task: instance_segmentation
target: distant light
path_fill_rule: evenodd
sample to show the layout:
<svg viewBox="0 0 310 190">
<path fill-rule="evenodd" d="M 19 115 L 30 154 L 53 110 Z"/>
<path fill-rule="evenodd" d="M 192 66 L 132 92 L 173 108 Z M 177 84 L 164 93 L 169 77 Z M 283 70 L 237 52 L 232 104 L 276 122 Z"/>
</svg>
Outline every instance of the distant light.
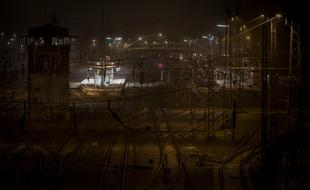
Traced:
<svg viewBox="0 0 310 190">
<path fill-rule="evenodd" d="M 146 44 L 148 44 L 148 42 L 146 41 L 143 42 Z"/>
<path fill-rule="evenodd" d="M 162 33 L 159 33 L 158 36 L 161 37 L 162 35 Z"/>
<path fill-rule="evenodd" d="M 100 62 L 97 62 L 97 65 L 100 65 Z"/>
<path fill-rule="evenodd" d="M 234 21 L 234 17 L 233 18 L 232 16 L 231 21 Z"/>
<path fill-rule="evenodd" d="M 4 36 L 5 35 L 4 32 L 1 32 L 1 36 Z"/>
<path fill-rule="evenodd" d="M 97 41 L 95 39 L 91 41 L 94 43 Z"/>
<path fill-rule="evenodd" d="M 249 40 L 250 40 L 250 36 L 246 36 L 246 39 Z"/>
<path fill-rule="evenodd" d="M 283 16 L 280 14 L 276 14 L 277 19 L 278 18 L 281 18 Z"/>
<path fill-rule="evenodd" d="M 229 27 L 229 25 L 219 24 L 215 25 L 218 27 L 227 28 Z"/>
<path fill-rule="evenodd" d="M 111 40 L 113 38 L 109 37 L 106 37 L 106 40 Z"/>
<path fill-rule="evenodd" d="M 20 48 L 23 48 L 25 46 L 21 45 L 20 44 Z"/>
<path fill-rule="evenodd" d="M 14 38 L 11 38 L 10 41 L 14 41 Z"/>
<path fill-rule="evenodd" d="M 115 40 L 120 41 L 122 40 L 122 37 L 116 37 Z"/>
<path fill-rule="evenodd" d="M 165 67 L 164 64 L 158 64 L 158 68 L 163 69 Z"/>
<path fill-rule="evenodd" d="M 96 43 L 92 43 L 92 46 L 96 46 Z"/>
<path fill-rule="evenodd" d="M 266 16 L 263 14 L 261 14 L 260 17 L 262 17 L 262 18 Z"/>
<path fill-rule="evenodd" d="M 154 42 L 153 40 L 153 44 L 156 44 L 155 40 Z"/>
<path fill-rule="evenodd" d="M 208 36 L 202 36 L 203 39 L 208 39 Z"/>
<path fill-rule="evenodd" d="M 13 34 L 13 38 L 17 37 L 16 36 L 16 34 Z"/>
<path fill-rule="evenodd" d="M 114 65 L 114 62 L 111 62 L 111 65 Z"/>
<path fill-rule="evenodd" d="M 142 37 L 139 37 L 138 40 L 141 41 L 142 39 Z"/>
<path fill-rule="evenodd" d="M 182 41 L 187 42 L 189 41 L 185 39 Z"/>
<path fill-rule="evenodd" d="M 168 41 L 164 41 L 165 44 L 168 44 Z"/>
<path fill-rule="evenodd" d="M 10 45 L 10 42 L 7 42 L 7 45 Z"/>
</svg>

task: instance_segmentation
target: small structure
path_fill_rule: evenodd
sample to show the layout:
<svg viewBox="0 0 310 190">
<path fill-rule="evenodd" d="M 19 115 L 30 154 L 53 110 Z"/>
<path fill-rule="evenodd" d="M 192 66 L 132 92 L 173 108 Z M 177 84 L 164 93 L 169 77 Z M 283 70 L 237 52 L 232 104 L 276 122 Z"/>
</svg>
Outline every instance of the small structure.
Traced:
<svg viewBox="0 0 310 190">
<path fill-rule="evenodd" d="M 71 40 L 68 29 L 49 24 L 41 27 L 29 28 L 27 39 L 28 59 L 28 90 L 29 114 L 32 119 L 37 118 L 49 120 L 67 116 L 68 93 L 69 79 L 69 57 Z"/>
</svg>

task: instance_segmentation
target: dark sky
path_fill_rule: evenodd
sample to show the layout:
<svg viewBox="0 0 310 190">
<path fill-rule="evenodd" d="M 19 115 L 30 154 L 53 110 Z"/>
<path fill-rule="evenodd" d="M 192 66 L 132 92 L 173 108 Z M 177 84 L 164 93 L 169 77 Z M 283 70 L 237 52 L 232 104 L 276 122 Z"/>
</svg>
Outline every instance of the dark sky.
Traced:
<svg viewBox="0 0 310 190">
<path fill-rule="evenodd" d="M 213 32 L 216 24 L 224 21 L 225 17 L 225 10 L 229 8 L 237 10 L 240 17 L 245 20 L 256 17 L 263 12 L 270 14 L 278 11 L 287 12 L 291 12 L 288 8 L 292 3 L 288 0 L 191 0 L 94 0 L 18 0 L 2 0 L 0 11 L 1 30 L 6 31 L 15 31 L 25 33 L 27 28 L 31 26 L 40 25 L 44 24 L 44 18 L 49 21 L 51 13 L 57 14 L 59 23 L 63 26 L 69 27 L 72 33 L 80 36 L 89 35 L 97 36 L 100 30 L 101 18 L 101 14 L 103 7 L 110 22 L 110 33 L 120 35 L 147 34 L 161 32 L 171 35 L 187 35 L 194 36 L 202 33 Z"/>
</svg>

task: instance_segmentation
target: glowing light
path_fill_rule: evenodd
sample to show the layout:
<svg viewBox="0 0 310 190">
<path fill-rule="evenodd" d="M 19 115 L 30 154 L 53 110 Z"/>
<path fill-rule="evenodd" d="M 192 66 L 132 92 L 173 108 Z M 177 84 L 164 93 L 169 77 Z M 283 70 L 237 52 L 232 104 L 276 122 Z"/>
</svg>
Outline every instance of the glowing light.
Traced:
<svg viewBox="0 0 310 190">
<path fill-rule="evenodd" d="M 208 39 L 208 36 L 202 36 L 203 39 Z"/>
<path fill-rule="evenodd" d="M 162 69 L 166 66 L 164 64 L 158 64 L 158 68 Z"/>
<path fill-rule="evenodd" d="M 159 33 L 158 36 L 161 37 L 162 35 L 162 33 Z"/>
<path fill-rule="evenodd" d="M 142 37 L 139 37 L 138 40 L 141 41 L 142 39 Z"/>
<path fill-rule="evenodd" d="M 94 39 L 91 41 L 94 43 L 97 41 Z"/>
<path fill-rule="evenodd" d="M 229 27 L 229 25 L 219 24 L 215 25 L 218 27 L 227 28 Z"/>
<path fill-rule="evenodd" d="M 168 41 L 164 41 L 165 44 L 168 44 Z"/>
<path fill-rule="evenodd" d="M 277 19 L 278 18 L 281 18 L 283 16 L 280 14 L 276 14 Z"/>
<path fill-rule="evenodd" d="M 249 40 L 250 40 L 250 36 L 246 36 L 246 39 Z"/>
</svg>

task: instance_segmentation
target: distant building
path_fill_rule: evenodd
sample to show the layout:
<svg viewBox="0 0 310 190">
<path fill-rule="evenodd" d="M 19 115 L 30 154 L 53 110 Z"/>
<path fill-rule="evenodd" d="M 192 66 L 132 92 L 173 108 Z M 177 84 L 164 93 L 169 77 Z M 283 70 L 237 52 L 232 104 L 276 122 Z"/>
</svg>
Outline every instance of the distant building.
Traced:
<svg viewBox="0 0 310 190">
<path fill-rule="evenodd" d="M 66 117 L 66 109 L 68 102 L 69 71 L 69 57 L 71 42 L 68 29 L 52 25 L 46 25 L 41 27 L 30 28 L 27 38 L 28 60 L 29 85 L 28 94 L 28 100 L 30 107 L 30 114 L 31 118 L 54 119 Z"/>
</svg>

